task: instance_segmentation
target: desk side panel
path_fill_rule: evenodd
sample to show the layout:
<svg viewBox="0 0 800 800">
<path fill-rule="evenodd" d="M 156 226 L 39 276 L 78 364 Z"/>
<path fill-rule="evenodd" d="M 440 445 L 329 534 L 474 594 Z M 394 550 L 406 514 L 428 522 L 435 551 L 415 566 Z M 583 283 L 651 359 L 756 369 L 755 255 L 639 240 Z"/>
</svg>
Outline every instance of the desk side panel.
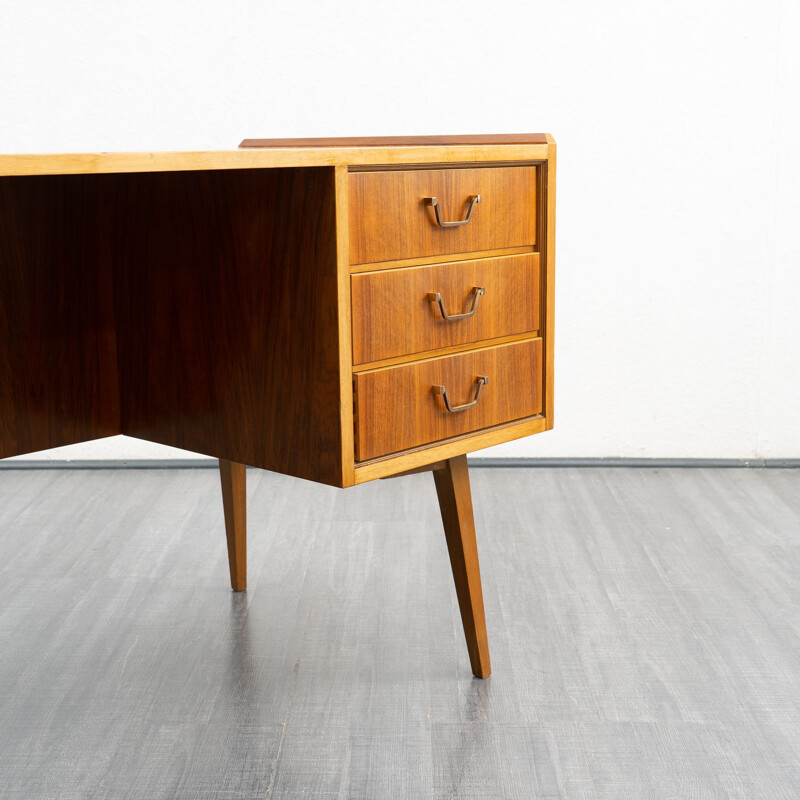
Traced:
<svg viewBox="0 0 800 800">
<path fill-rule="evenodd" d="M 111 268 L 108 256 L 108 229 L 104 199 L 107 182 L 99 176 L 0 177 L 0 459 L 120 433 Z"/>
<path fill-rule="evenodd" d="M 116 290 L 123 432 L 129 435 L 304 478 L 339 485 L 342 480 L 334 177 L 333 168 L 293 168 L 289 169 L 114 175 L 117 236 Z"/>
</svg>

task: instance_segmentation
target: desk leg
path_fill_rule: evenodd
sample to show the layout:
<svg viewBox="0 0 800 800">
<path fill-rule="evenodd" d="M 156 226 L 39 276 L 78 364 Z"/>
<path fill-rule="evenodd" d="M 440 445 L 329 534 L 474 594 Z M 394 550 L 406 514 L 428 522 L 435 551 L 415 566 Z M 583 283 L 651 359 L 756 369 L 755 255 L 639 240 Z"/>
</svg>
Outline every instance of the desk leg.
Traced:
<svg viewBox="0 0 800 800">
<path fill-rule="evenodd" d="M 244 464 L 219 459 L 219 464 L 227 540 L 229 566 L 232 590 L 237 592 L 245 590 L 247 582 L 246 548 L 246 468 Z"/>
<path fill-rule="evenodd" d="M 462 620 L 473 673 L 478 678 L 489 677 L 491 670 L 484 611 L 478 555 L 468 470 L 466 456 L 462 455 L 437 464 L 433 472 Z"/>
</svg>

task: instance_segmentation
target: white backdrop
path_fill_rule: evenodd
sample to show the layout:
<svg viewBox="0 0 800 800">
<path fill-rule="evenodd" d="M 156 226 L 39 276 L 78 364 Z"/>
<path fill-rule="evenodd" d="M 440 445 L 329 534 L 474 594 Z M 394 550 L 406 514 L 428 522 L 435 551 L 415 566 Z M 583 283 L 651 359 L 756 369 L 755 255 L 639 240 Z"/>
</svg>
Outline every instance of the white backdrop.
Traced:
<svg viewBox="0 0 800 800">
<path fill-rule="evenodd" d="M 550 131 L 558 142 L 556 431 L 486 451 L 487 456 L 800 457 L 800 350 L 796 325 L 800 314 L 800 113 L 800 4 L 791 0 L 708 2 L 526 2 L 522 0 L 288 3 L 140 0 L 136 3 L 5 1 L 0 5 L 0 152 L 233 148 L 245 137 Z M 119 437 L 49 453 L 56 458 L 148 458 L 177 452 Z"/>
</svg>

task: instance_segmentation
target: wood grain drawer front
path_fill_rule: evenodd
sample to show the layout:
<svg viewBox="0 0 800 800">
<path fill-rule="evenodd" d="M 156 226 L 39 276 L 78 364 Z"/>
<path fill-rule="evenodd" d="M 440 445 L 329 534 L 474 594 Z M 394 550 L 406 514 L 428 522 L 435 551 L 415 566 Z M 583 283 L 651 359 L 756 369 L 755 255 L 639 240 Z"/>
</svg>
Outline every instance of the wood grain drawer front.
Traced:
<svg viewBox="0 0 800 800">
<path fill-rule="evenodd" d="M 354 265 L 454 253 L 464 253 L 536 244 L 537 167 L 533 166 L 427 169 L 350 173 L 349 181 L 350 262 Z M 478 194 L 481 201 L 473 205 L 470 221 L 460 226 L 442 227 L 438 224 L 434 207 L 426 198 L 436 197 L 442 221 L 449 222 L 463 220 L 468 215 L 471 201 Z"/>
<path fill-rule="evenodd" d="M 539 254 L 531 254 L 365 273 L 352 276 L 353 352 L 354 363 L 359 364 L 494 338 L 537 331 L 539 327 L 540 294 L 539 289 Z"/>
<path fill-rule="evenodd" d="M 356 404 L 356 460 L 362 461 L 542 413 L 542 339 L 537 339 L 477 350 L 451 356 L 362 373 L 355 376 Z M 464 411 L 447 411 L 443 395 L 435 392 L 433 387 L 445 386 L 452 407 L 475 401 L 479 377 L 489 378 L 481 389 L 477 404 Z"/>
</svg>

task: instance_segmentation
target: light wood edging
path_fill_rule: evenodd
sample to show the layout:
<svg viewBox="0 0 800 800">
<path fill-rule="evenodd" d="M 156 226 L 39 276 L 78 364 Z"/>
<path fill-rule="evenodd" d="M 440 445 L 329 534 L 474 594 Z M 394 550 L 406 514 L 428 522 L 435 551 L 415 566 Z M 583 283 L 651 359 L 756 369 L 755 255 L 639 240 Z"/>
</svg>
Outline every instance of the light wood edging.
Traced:
<svg viewBox="0 0 800 800">
<path fill-rule="evenodd" d="M 468 351 L 472 351 L 539 338 L 540 334 L 538 330 L 529 332 L 482 340 L 478 342 L 470 342 L 412 354 L 408 354 L 353 366 L 352 373 L 357 374 L 375 371 L 398 365 L 420 361 L 436 360 L 444 356 Z"/>
<path fill-rule="evenodd" d="M 368 164 L 407 164 L 454 161 L 471 162 L 535 160 L 547 159 L 549 144 L 529 145 L 472 145 L 389 147 L 337 147 L 279 148 L 181 152 L 78 153 L 70 154 L 22 154 L 0 155 L 0 176 L 150 172 L 328 166 Z"/>
<path fill-rule="evenodd" d="M 341 403 L 340 362 L 350 336 L 340 336 L 338 311 L 335 174 L 333 169 L 144 173 L 77 182 L 106 188 L 105 205 L 113 209 L 101 251 L 114 270 L 115 320 L 122 431 L 127 435 L 341 487 L 343 440 Z M 32 179 L 41 192 L 76 180 Z M 91 218 L 96 213 L 94 202 L 84 212 Z"/>
<path fill-rule="evenodd" d="M 536 416 L 499 425 L 479 432 L 461 435 L 438 444 L 421 446 L 399 455 L 389 456 L 355 465 L 355 483 L 359 484 L 419 467 L 452 457 L 545 431 L 547 423 L 542 415 Z"/>
<path fill-rule="evenodd" d="M 391 164 L 350 165 L 349 169 L 350 173 L 365 172 L 373 172 L 407 170 L 451 169 L 468 168 L 483 168 L 517 166 L 534 166 L 545 162 L 531 160 L 513 161 L 502 160 L 504 161 L 493 161 L 478 163 L 457 161 L 443 162 L 435 162 Z"/>
<path fill-rule="evenodd" d="M 353 308 L 353 362 L 358 365 L 455 347 L 466 344 L 475 346 L 488 340 L 529 333 L 540 328 L 541 301 L 540 256 L 534 252 L 522 255 L 421 266 L 401 270 L 381 271 L 351 276 L 351 300 Z M 472 316 L 448 321 L 442 319 L 442 308 L 430 299 L 432 291 L 437 292 L 447 313 Z M 474 287 L 481 287 L 481 294 L 473 294 Z"/>
<path fill-rule="evenodd" d="M 336 241 L 337 265 L 337 284 L 338 300 L 337 309 L 339 349 L 340 405 L 341 441 L 342 445 L 342 482 L 345 487 L 354 485 L 354 411 L 353 407 L 352 330 L 351 299 L 349 268 L 349 239 L 347 167 L 339 164 L 335 169 Z"/>
<path fill-rule="evenodd" d="M 521 246 L 481 251 L 437 255 L 389 261 L 368 263 L 350 266 L 350 274 L 359 274 L 404 268 L 421 267 L 437 264 L 457 263 L 461 261 L 476 260 L 533 253 L 538 250 L 534 244 Z"/>
<path fill-rule="evenodd" d="M 543 323 L 545 332 L 544 341 L 544 410 L 547 423 L 546 429 L 551 430 L 554 425 L 554 338 L 555 320 L 554 316 L 555 304 L 555 229 L 556 207 L 556 144 L 552 136 L 548 135 L 548 159 L 544 174 L 546 201 L 544 208 L 546 231 L 545 241 L 544 266 L 545 291 L 543 295 Z"/>
</svg>

